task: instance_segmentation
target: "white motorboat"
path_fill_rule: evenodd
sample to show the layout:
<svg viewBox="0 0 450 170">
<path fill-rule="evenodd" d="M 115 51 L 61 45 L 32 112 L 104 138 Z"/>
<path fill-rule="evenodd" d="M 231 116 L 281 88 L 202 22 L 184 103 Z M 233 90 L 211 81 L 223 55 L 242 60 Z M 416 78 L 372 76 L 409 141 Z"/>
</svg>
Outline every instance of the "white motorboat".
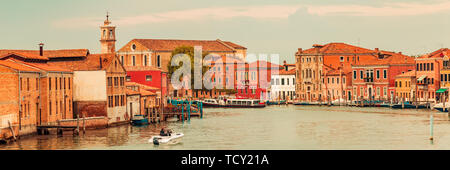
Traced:
<svg viewBox="0 0 450 170">
<path fill-rule="evenodd" d="M 179 142 L 184 135 L 183 133 L 173 133 L 169 136 L 154 136 L 149 139 L 149 142 L 151 142 L 155 145 L 164 144 L 175 144 Z"/>
</svg>

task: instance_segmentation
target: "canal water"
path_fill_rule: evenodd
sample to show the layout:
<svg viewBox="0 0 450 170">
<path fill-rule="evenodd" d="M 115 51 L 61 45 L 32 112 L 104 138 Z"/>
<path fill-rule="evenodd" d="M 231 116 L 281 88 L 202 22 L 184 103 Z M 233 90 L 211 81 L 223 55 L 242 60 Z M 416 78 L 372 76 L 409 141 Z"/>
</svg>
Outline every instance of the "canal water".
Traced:
<svg viewBox="0 0 450 170">
<path fill-rule="evenodd" d="M 355 107 L 301 106 L 288 105 L 290 106 L 270 106 L 258 109 L 221 109 L 211 108 L 205 109 L 205 115 L 203 119 L 193 118 L 188 122 L 168 122 L 140 127 L 135 127 L 127 125 L 105 129 L 87 131 L 85 135 L 73 137 L 69 131 L 62 138 L 55 135 L 26 137 L 17 142 L 6 145 L 0 145 L 0 150 L 11 149 L 23 149 L 28 150 L 43 149 L 47 150 L 51 149 L 104 150 L 171 150 L 198 149 L 207 150 L 212 149 L 227 150 L 232 149 L 269 150 L 273 149 L 290 150 L 296 150 L 311 149 L 315 150 L 330 149 L 450 149 L 450 122 L 447 114 L 423 109 L 398 110 L 387 108 L 361 108 Z M 158 134 L 162 125 L 186 135 L 179 144 L 156 146 L 148 142 L 150 136 Z M 430 141 L 430 113 L 434 113 L 434 142 Z"/>
</svg>

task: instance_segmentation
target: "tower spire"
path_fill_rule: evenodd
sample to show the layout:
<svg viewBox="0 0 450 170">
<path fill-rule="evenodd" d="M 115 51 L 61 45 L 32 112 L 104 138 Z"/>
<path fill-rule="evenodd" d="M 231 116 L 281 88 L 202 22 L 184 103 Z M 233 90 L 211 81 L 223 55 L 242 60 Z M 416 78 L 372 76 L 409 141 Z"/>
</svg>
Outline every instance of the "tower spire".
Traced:
<svg viewBox="0 0 450 170">
<path fill-rule="evenodd" d="M 106 18 L 105 22 L 104 20 L 104 25 L 106 26 L 110 24 L 111 22 L 109 20 L 109 11 L 107 11 Z"/>
</svg>

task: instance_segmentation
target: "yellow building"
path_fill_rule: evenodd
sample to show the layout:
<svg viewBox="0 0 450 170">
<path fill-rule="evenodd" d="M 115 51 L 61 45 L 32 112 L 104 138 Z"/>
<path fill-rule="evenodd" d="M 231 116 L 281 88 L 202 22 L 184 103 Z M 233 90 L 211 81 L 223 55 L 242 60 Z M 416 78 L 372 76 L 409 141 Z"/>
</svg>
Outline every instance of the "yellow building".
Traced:
<svg viewBox="0 0 450 170">
<path fill-rule="evenodd" d="M 415 84 L 416 74 L 414 70 L 396 76 L 395 79 L 395 96 L 397 101 L 413 101 L 414 99 L 414 95 L 416 90 L 415 88 L 416 82 Z"/>
</svg>

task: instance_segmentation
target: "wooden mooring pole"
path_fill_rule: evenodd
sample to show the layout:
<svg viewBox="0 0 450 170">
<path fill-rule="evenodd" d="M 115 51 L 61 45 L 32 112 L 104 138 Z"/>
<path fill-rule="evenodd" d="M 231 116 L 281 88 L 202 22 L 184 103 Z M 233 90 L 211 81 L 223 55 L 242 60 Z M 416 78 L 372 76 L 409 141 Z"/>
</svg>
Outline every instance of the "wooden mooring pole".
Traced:
<svg viewBox="0 0 450 170">
<path fill-rule="evenodd" d="M 13 128 L 10 121 L 8 120 L 9 127 L 11 131 L 14 141 L 18 140 L 17 139 Z"/>
</svg>

